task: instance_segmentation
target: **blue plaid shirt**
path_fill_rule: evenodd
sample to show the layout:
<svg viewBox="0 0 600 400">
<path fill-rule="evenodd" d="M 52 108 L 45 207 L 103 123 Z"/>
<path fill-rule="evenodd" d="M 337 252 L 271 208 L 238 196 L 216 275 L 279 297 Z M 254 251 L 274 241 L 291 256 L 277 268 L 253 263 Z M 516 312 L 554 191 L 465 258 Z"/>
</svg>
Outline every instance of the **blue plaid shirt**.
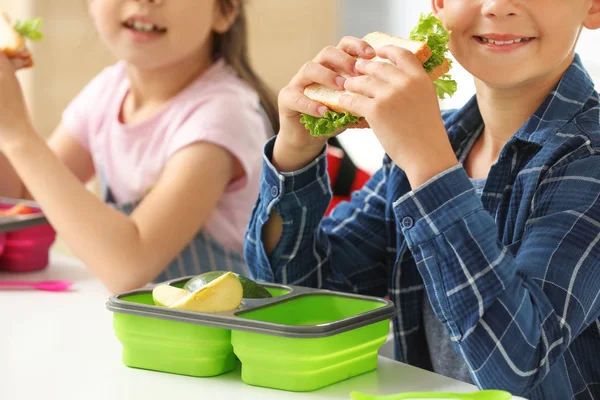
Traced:
<svg viewBox="0 0 600 400">
<path fill-rule="evenodd" d="M 253 276 L 258 279 L 380 296 L 390 296 L 399 310 L 393 319 L 397 359 L 420 367 L 431 368 L 422 321 L 423 301 L 428 297 L 433 310 L 448 331 L 455 348 L 468 367 L 473 381 L 481 388 L 498 388 L 536 400 L 600 399 L 600 99 L 578 56 L 543 104 L 503 148 L 496 164 L 491 169 L 481 198 L 477 196 L 462 165 L 447 170 L 413 191 L 404 173 L 386 156 L 380 169 L 361 191 L 354 193 L 351 202 L 340 204 L 329 218 L 322 218 L 331 198 L 324 153 L 306 168 L 289 174 L 278 173 L 270 162 L 274 140 L 266 144 L 261 192 L 248 229 L 245 257 Z M 483 122 L 475 98 L 459 111 L 443 113 L 446 127 L 457 157 Z M 273 209 L 283 218 L 283 235 L 274 252 L 268 257 L 261 242 L 261 230 Z"/>
</svg>

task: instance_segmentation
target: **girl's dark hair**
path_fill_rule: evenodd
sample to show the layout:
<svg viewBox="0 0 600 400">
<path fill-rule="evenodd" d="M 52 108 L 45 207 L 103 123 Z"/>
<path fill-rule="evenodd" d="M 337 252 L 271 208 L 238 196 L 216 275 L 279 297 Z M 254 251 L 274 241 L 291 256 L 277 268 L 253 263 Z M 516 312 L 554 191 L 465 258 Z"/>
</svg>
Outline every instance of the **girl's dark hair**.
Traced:
<svg viewBox="0 0 600 400">
<path fill-rule="evenodd" d="M 214 54 L 221 57 L 236 71 L 240 78 L 248 84 L 258 93 L 261 104 L 273 127 L 274 133 L 279 132 L 279 120 L 276 97 L 273 93 L 254 71 L 249 62 L 247 36 L 247 22 L 244 7 L 244 0 L 239 0 L 237 3 L 233 0 L 218 0 L 221 11 L 224 15 L 228 15 L 238 6 L 237 15 L 235 20 L 228 31 L 224 33 L 216 33 L 214 43 Z"/>
</svg>

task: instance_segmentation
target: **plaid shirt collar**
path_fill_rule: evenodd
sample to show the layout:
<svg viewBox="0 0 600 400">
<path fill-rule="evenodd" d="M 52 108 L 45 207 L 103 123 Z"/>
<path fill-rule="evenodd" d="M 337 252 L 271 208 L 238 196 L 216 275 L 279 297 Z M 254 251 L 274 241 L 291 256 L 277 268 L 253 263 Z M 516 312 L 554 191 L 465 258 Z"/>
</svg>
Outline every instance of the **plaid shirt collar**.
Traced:
<svg viewBox="0 0 600 400">
<path fill-rule="evenodd" d="M 506 149 L 515 143 L 534 144 L 541 147 L 548 143 L 553 134 L 578 114 L 584 105 L 593 94 L 595 90 L 593 80 L 584 68 L 579 55 L 575 54 L 573 62 L 566 71 L 554 90 L 547 97 L 534 114 L 513 136 L 505 146 Z M 450 140 L 456 153 L 460 154 L 472 133 L 477 131 L 483 123 L 482 117 L 480 113 L 476 96 L 473 96 L 461 109 L 453 113 L 445 122 Z M 563 101 L 554 101 L 558 98 Z"/>
</svg>

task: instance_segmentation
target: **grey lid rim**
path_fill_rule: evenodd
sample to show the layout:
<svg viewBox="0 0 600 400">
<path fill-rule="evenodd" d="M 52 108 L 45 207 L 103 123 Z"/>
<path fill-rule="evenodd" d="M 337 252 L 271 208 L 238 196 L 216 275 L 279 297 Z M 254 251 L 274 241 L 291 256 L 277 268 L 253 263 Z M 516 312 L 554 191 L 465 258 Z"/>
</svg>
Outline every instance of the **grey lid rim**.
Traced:
<svg viewBox="0 0 600 400">
<path fill-rule="evenodd" d="M 281 285 L 261 282 L 263 286 L 291 290 L 291 292 L 282 296 L 265 299 L 256 299 L 249 302 L 257 304 L 243 309 L 220 313 L 202 313 L 176 310 L 137 303 L 127 302 L 119 298 L 137 294 L 148 293 L 150 289 L 142 289 L 111 296 L 106 305 L 108 310 L 117 313 L 134 315 L 208 326 L 225 329 L 236 330 L 294 338 L 319 338 L 331 336 L 388 319 L 395 315 L 395 306 L 393 302 L 387 299 L 368 296 L 286 285 Z M 287 325 L 241 318 L 237 315 L 281 303 L 304 296 L 313 294 L 338 296 L 377 302 L 384 305 L 380 308 L 330 323 L 308 326 Z M 178 283 L 191 278 L 187 277 L 169 281 L 169 283 Z"/>
<path fill-rule="evenodd" d="M 4 217 L 0 218 L 0 233 L 4 233 L 45 224 L 49 222 L 43 213 L 34 213 L 36 214 L 21 215 L 13 217 Z M 7 204 L 16 205 L 21 203 L 35 208 L 39 208 L 39 206 L 36 202 L 29 200 L 14 199 L 2 197 L 0 197 L 0 203 Z"/>
</svg>

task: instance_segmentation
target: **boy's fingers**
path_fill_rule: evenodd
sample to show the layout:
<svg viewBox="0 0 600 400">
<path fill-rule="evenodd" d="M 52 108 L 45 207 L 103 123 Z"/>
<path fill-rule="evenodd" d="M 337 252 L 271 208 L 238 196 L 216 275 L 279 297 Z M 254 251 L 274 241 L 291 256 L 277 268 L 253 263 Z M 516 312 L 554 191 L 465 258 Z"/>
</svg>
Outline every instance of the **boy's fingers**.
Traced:
<svg viewBox="0 0 600 400">
<path fill-rule="evenodd" d="M 316 62 L 312 61 L 305 64 L 304 65 L 292 80 L 291 84 L 298 89 L 304 90 L 308 86 L 314 83 L 321 84 L 337 90 L 343 90 L 343 86 L 345 82 L 345 79 L 337 73 L 326 67 Z"/>
<path fill-rule="evenodd" d="M 355 65 L 356 61 L 356 58 L 342 50 L 334 46 L 328 46 L 321 51 L 314 60 L 314 62 L 324 65 L 333 70 L 345 73 L 349 75 L 356 75 Z"/>
<path fill-rule="evenodd" d="M 389 83 L 394 81 L 397 76 L 403 72 L 397 67 L 387 62 L 377 61 L 359 60 L 357 63 L 357 69 L 361 74 L 370 76 L 378 80 Z"/>
<path fill-rule="evenodd" d="M 375 98 L 378 92 L 386 88 L 382 87 L 385 83 L 371 76 L 367 75 L 362 75 L 357 77 L 353 77 L 346 80 L 346 82 L 344 86 L 347 91 L 363 95 L 370 98 Z"/>
<path fill-rule="evenodd" d="M 361 116 L 365 116 L 369 115 L 369 111 L 371 106 L 372 100 L 366 96 L 361 94 L 348 92 L 345 92 L 340 95 L 339 102 L 340 106 L 348 111 L 354 115 Z"/>
<path fill-rule="evenodd" d="M 320 118 L 328 109 L 326 106 L 311 100 L 304 95 L 302 91 L 296 90 L 288 87 L 282 90 L 279 97 L 279 105 L 282 110 L 285 109 L 311 115 Z"/>
<path fill-rule="evenodd" d="M 374 49 L 365 41 L 355 37 L 347 36 L 342 38 L 337 47 L 353 57 L 357 57 L 369 59 L 375 57 L 376 53 Z"/>
<path fill-rule="evenodd" d="M 410 74 L 419 73 L 423 73 L 424 69 L 423 66 L 414 54 L 410 51 L 406 49 L 395 46 L 384 46 L 378 49 L 377 54 L 380 57 L 390 61 L 398 68 Z"/>
</svg>

